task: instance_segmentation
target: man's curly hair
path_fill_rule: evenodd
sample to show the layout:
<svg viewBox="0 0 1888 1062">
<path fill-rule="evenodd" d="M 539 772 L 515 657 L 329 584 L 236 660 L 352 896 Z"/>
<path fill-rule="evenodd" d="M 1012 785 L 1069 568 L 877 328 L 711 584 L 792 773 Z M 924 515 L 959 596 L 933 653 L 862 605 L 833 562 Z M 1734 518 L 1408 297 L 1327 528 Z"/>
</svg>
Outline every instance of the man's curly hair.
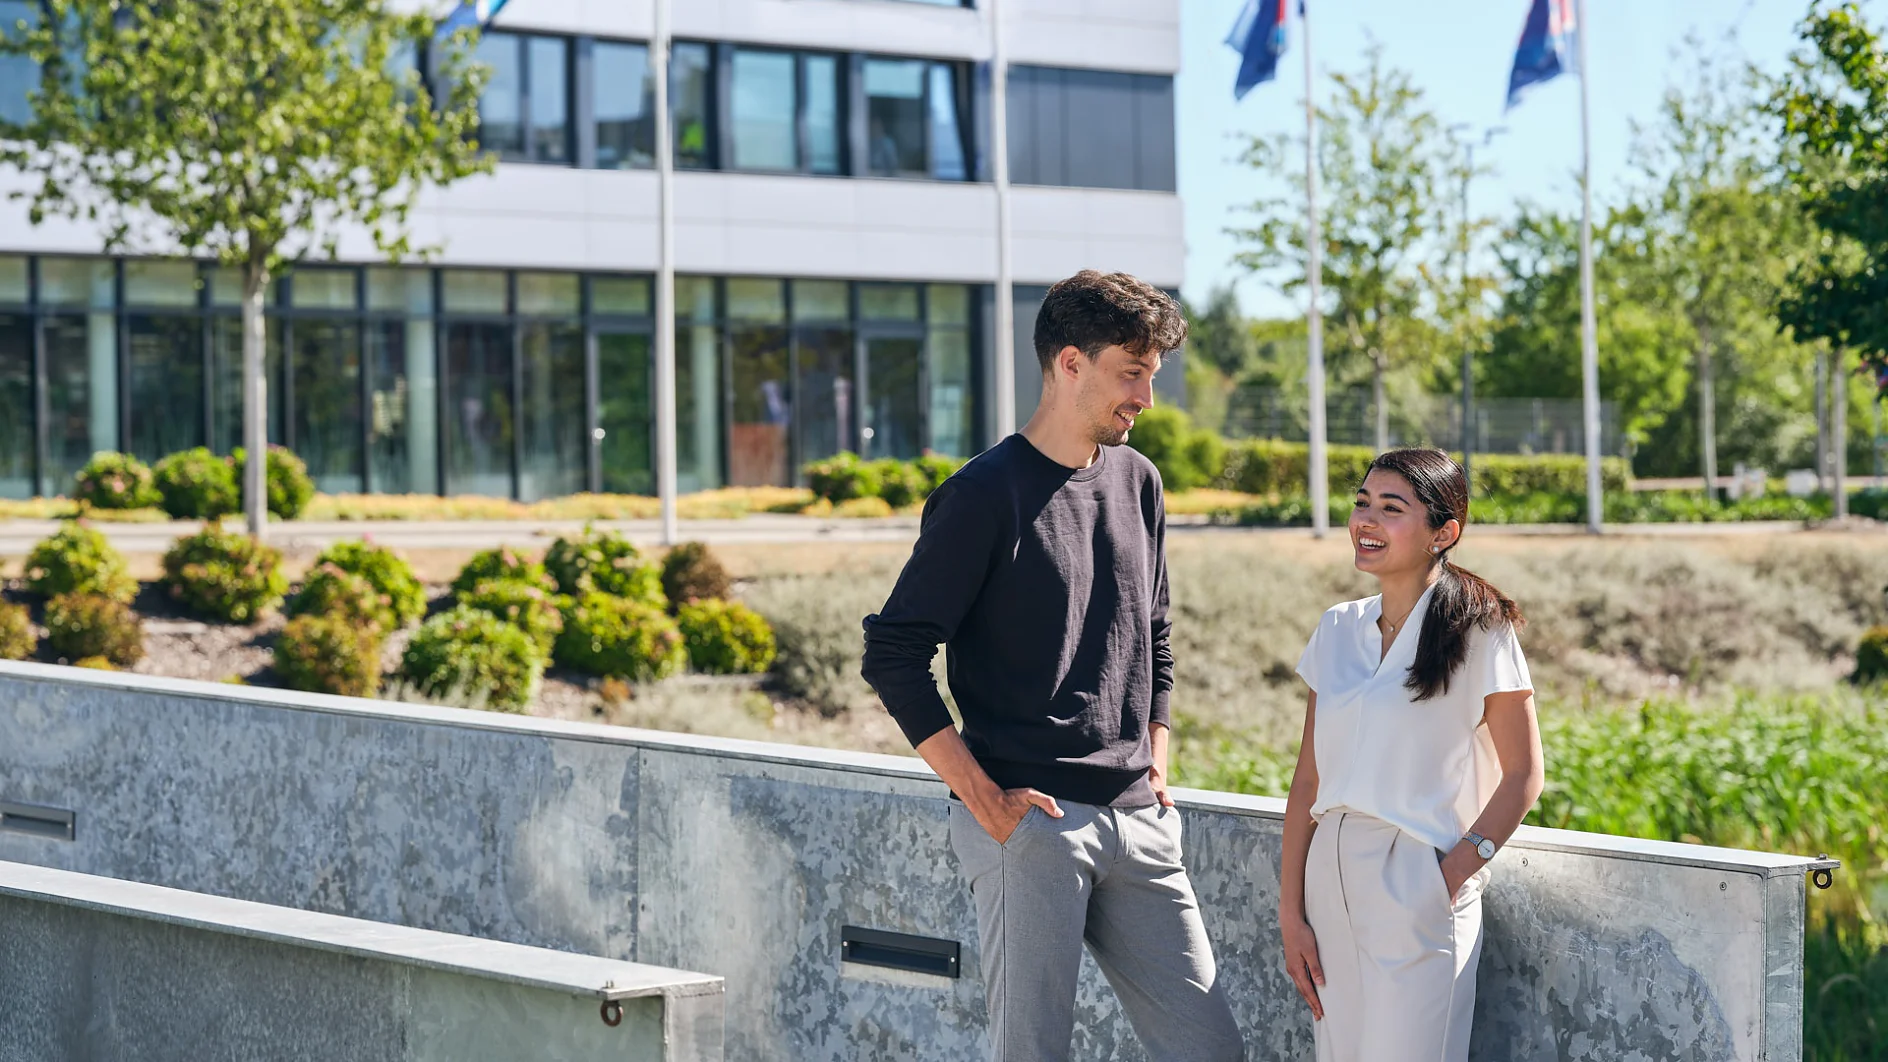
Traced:
<svg viewBox="0 0 1888 1062">
<path fill-rule="evenodd" d="M 1152 352 L 1162 359 L 1185 343 L 1189 328 L 1177 301 L 1160 289 L 1128 274 L 1084 270 L 1050 287 L 1036 318 L 1033 341 L 1041 368 L 1047 372 L 1058 352 L 1072 344 L 1093 360 L 1108 345 L 1119 345 L 1136 357 Z"/>
</svg>

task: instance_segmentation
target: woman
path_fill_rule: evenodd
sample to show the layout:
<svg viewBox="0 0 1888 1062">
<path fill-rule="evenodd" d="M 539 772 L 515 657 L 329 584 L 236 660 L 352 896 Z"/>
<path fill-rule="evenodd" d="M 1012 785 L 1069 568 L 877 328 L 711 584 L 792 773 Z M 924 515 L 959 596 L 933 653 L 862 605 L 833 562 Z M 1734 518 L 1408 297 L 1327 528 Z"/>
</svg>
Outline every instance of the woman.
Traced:
<svg viewBox="0 0 1888 1062">
<path fill-rule="evenodd" d="M 1372 462 L 1348 520 L 1356 567 L 1378 579 L 1380 595 L 1331 607 L 1311 636 L 1296 670 L 1312 688 L 1285 820 L 1279 914 L 1288 971 L 1313 1013 L 1318 1062 L 1464 1062 L 1468 1054 L 1488 862 L 1523 819 L 1543 788 L 1542 760 L 1530 675 L 1515 633 L 1524 621 L 1516 605 L 1488 582 L 1449 563 L 1467 520 L 1467 483 L 1463 472 L 1443 451 L 1414 449 L 1387 452 Z"/>
</svg>

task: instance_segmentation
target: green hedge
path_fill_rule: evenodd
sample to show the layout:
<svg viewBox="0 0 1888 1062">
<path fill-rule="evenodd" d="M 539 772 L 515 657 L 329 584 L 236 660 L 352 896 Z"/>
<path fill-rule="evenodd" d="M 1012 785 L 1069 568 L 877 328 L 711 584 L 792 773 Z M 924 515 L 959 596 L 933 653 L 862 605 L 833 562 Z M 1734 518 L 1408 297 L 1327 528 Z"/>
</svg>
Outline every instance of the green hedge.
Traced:
<svg viewBox="0 0 1888 1062">
<path fill-rule="evenodd" d="M 923 501 L 946 479 L 964 464 L 963 460 L 937 455 L 926 455 L 914 460 L 884 459 L 869 462 L 850 452 L 842 452 L 831 457 L 809 463 L 803 467 L 803 475 L 810 490 L 818 497 L 836 504 L 860 498 L 881 498 L 894 508 L 902 508 Z"/>
<path fill-rule="evenodd" d="M 1805 498 L 1772 495 L 1730 503 L 1713 503 L 1694 490 L 1609 492 L 1604 499 L 1604 520 L 1611 524 L 1770 521 L 1807 521 L 1828 518 L 1832 512 L 1831 500 L 1822 495 Z M 1474 498 L 1471 503 L 1471 523 L 1491 526 L 1537 524 L 1583 524 L 1588 516 L 1585 494 L 1536 493 Z M 1301 493 L 1289 493 L 1216 513 L 1220 521 L 1251 526 L 1305 526 L 1311 523 L 1310 500 Z M 1340 526 L 1348 520 L 1354 495 L 1333 490 L 1328 500 L 1332 526 Z"/>
<path fill-rule="evenodd" d="M 1475 497 L 1530 494 L 1539 492 L 1584 495 L 1586 480 L 1585 459 L 1578 455 L 1547 454 L 1541 455 L 1476 454 L 1470 463 Z M 1226 489 L 1256 494 L 1304 493 L 1309 479 L 1309 449 L 1306 443 L 1254 439 L 1237 441 L 1228 445 L 1224 467 L 1213 483 Z M 1327 447 L 1327 481 L 1332 495 L 1351 496 L 1360 484 L 1377 452 L 1371 447 L 1334 445 Z M 1630 465 L 1624 458 L 1603 458 L 1601 465 L 1602 485 L 1607 492 L 1627 492 L 1631 485 Z"/>
<path fill-rule="evenodd" d="M 1213 485 L 1224 477 L 1228 459 L 1228 446 L 1212 431 L 1195 428 L 1184 411 L 1168 407 L 1157 407 L 1141 412 L 1128 436 L 1128 444 L 1148 458 L 1160 473 L 1165 491 L 1174 493 Z"/>
</svg>

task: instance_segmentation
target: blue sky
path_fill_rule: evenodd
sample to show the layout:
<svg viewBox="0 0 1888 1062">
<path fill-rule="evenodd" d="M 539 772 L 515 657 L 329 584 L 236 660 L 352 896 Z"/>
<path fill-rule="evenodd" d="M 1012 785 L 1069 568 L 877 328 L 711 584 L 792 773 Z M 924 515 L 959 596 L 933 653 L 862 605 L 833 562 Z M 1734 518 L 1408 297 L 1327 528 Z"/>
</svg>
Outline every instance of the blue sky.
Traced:
<svg viewBox="0 0 1888 1062">
<path fill-rule="evenodd" d="M 1445 124 L 1505 125 L 1508 131 L 1477 155 L 1496 171 L 1478 180 L 1471 192 L 1473 210 L 1505 218 L 1517 202 L 1531 200 L 1578 210 L 1579 85 L 1568 76 L 1535 88 L 1509 116 L 1502 112 L 1511 57 L 1530 0 L 1311 0 L 1315 67 L 1322 73 L 1360 67 L 1371 38 L 1383 44 L 1387 63 L 1409 71 Z M 1187 296 L 1198 300 L 1215 285 L 1234 280 L 1247 313 L 1292 316 L 1299 308 L 1229 261 L 1238 244 L 1221 230 L 1238 220 L 1232 209 L 1255 198 L 1257 175 L 1233 161 L 1247 135 L 1302 129 L 1302 53 L 1295 16 L 1279 80 L 1259 86 L 1236 104 L 1231 97 L 1238 56 L 1222 43 L 1243 0 L 1181 0 L 1182 70 L 1177 86 L 1180 191 L 1186 208 Z M 1796 44 L 1794 27 L 1808 9 L 1808 0 L 1588 0 L 1594 195 L 1599 204 L 1628 177 L 1631 122 L 1653 120 L 1674 66 L 1673 53 L 1693 30 L 1713 42 L 1734 31 L 1738 49 L 1769 71 L 1782 70 Z"/>
</svg>

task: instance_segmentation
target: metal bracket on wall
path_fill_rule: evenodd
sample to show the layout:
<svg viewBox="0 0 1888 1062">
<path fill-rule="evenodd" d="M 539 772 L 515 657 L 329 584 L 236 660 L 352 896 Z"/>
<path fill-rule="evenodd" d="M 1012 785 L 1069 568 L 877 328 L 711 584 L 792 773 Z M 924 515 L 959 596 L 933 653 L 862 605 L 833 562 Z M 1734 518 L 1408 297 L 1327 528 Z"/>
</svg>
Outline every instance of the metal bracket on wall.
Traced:
<svg viewBox="0 0 1888 1062">
<path fill-rule="evenodd" d="M 75 840 L 76 824 L 76 813 L 72 810 L 0 801 L 0 831 L 21 833 L 67 841 Z"/>
<path fill-rule="evenodd" d="M 841 932 L 842 961 L 954 978 L 961 976 L 961 945 L 955 941 L 843 925 Z"/>
<path fill-rule="evenodd" d="M 1833 870 L 1841 867 L 1841 861 L 1829 857 L 1827 853 L 1818 854 L 1817 860 L 1809 865 L 1809 873 L 1810 881 L 1820 890 L 1829 890 L 1833 884 Z"/>
</svg>

